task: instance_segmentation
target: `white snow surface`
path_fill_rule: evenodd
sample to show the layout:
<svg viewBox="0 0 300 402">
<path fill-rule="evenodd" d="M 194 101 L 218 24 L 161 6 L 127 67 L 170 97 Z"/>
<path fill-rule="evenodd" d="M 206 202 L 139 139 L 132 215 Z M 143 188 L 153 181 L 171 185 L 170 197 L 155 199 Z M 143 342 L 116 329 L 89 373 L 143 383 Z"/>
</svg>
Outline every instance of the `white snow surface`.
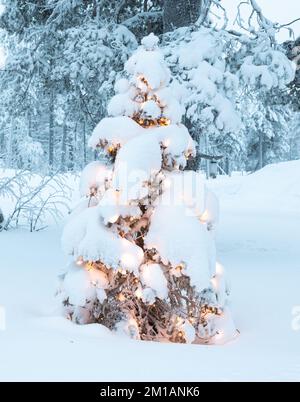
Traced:
<svg viewBox="0 0 300 402">
<path fill-rule="evenodd" d="M 83 170 L 81 174 L 79 189 L 81 196 L 85 196 L 90 194 L 90 189 L 94 188 L 95 189 L 105 191 L 105 182 L 111 180 L 112 171 L 107 166 L 102 163 L 98 161 L 93 161 L 86 166 Z"/>
<path fill-rule="evenodd" d="M 118 116 L 116 117 L 111 117 L 103 118 L 98 124 L 95 128 L 88 142 L 89 146 L 93 148 L 96 148 L 101 140 L 105 140 L 111 145 L 122 145 L 132 138 L 138 135 L 142 132 L 142 127 L 138 125 L 135 121 L 128 117 L 124 116 Z"/>
<path fill-rule="evenodd" d="M 190 152 L 193 154 L 195 151 L 195 143 L 191 137 L 186 127 L 182 124 L 172 124 L 168 126 L 164 126 L 148 129 L 154 132 L 158 139 L 166 148 L 164 152 L 171 155 L 174 157 L 178 157 L 182 155 L 186 152 Z"/>
<path fill-rule="evenodd" d="M 145 239 L 146 246 L 150 249 L 154 248 L 158 250 L 164 264 L 172 263 L 171 265 L 176 267 L 183 263 L 185 264 L 183 271 L 191 278 L 191 282 L 200 291 L 209 286 L 210 277 L 214 271 L 215 265 L 215 255 L 212 238 L 207 230 L 206 222 L 201 222 L 200 218 L 203 214 L 205 209 L 205 190 L 204 181 L 201 175 L 191 171 L 185 171 L 183 172 L 175 172 L 167 174 L 163 186 L 164 191 L 161 197 L 157 200 L 155 209 L 152 215 L 149 231 Z"/>
<path fill-rule="evenodd" d="M 140 273 L 141 271 L 140 277 L 142 282 L 145 286 L 154 290 L 156 296 L 162 299 L 166 299 L 168 295 L 168 290 L 167 281 L 159 264 L 145 264 L 140 267 Z"/>
<path fill-rule="evenodd" d="M 139 109 L 138 104 L 132 100 L 130 95 L 131 95 L 130 91 L 126 93 L 124 93 L 116 94 L 116 95 L 112 97 L 108 104 L 107 109 L 109 115 L 114 117 L 121 116 L 126 116 L 130 117 L 137 113 Z"/>
<path fill-rule="evenodd" d="M 60 248 L 61 227 L 52 227 L 40 232 L 31 233 L 20 230 L 16 231 L 0 232 L 1 257 L 0 264 L 0 320 L 6 315 L 6 330 L 0 324 L 0 380 L 110 381 L 242 381 L 247 380 L 300 381 L 300 330 L 299 321 L 300 299 L 299 287 L 300 279 L 300 160 L 268 166 L 255 174 L 247 176 L 236 175 L 231 178 L 219 178 L 207 182 L 220 199 L 220 224 L 217 238 L 218 258 L 224 265 L 231 284 L 231 311 L 235 322 L 241 334 L 233 341 L 221 346 L 205 346 L 156 343 L 130 340 L 115 335 L 101 325 L 76 325 L 61 317 L 53 296 L 56 286 L 56 276 L 67 262 Z M 147 362 L 142 369 L 138 362 L 142 360 Z"/>
<path fill-rule="evenodd" d="M 139 77 L 145 79 L 152 90 L 156 90 L 167 85 L 170 79 L 170 71 L 166 66 L 162 52 L 158 49 L 154 50 L 146 50 L 142 45 L 128 60 L 125 64 L 125 71 L 130 75 L 137 78 L 139 81 Z M 142 81 L 139 83 L 142 84 Z"/>
<path fill-rule="evenodd" d="M 246 57 L 240 69 L 240 74 L 245 82 L 253 85 L 257 81 L 260 85 L 265 87 L 269 90 L 275 87 L 285 88 L 284 86 L 293 80 L 295 72 L 294 71 L 293 64 L 286 58 L 282 52 L 273 50 L 265 51 L 262 49 L 255 55 Z"/>
<path fill-rule="evenodd" d="M 70 218 L 63 231 L 62 242 L 63 248 L 66 254 L 74 256 L 75 259 L 82 257 L 86 261 L 101 261 L 105 264 L 115 269 L 119 268 L 133 272 L 138 272 L 138 269 L 142 262 L 143 258 L 143 251 L 136 245 L 110 231 L 101 221 L 100 212 L 102 207 L 91 207 Z"/>
<path fill-rule="evenodd" d="M 168 165 L 172 166 L 172 161 L 175 160 L 178 166 L 185 167 L 186 163 L 186 154 L 190 155 L 195 153 L 195 144 L 185 126 L 181 124 L 172 124 L 168 126 L 155 127 L 146 129 L 140 126 L 128 117 L 115 117 L 113 118 L 103 119 L 95 129 L 90 141 L 90 146 L 96 146 L 102 138 L 113 144 L 122 144 L 120 150 L 118 151 L 112 176 L 113 188 L 123 193 L 124 201 L 136 200 L 144 198 L 147 194 L 147 189 L 144 184 L 160 171 L 162 166 L 162 152 L 168 160 Z M 81 192 L 84 193 L 93 185 L 97 187 L 102 180 L 107 176 L 109 177 L 109 171 L 102 171 L 97 163 L 93 163 L 86 168 L 87 172 L 92 172 L 94 177 L 91 176 L 91 180 L 87 182 L 85 171 L 83 173 L 83 177 L 81 187 Z M 122 137 L 118 137 L 119 133 L 122 133 Z M 103 126 L 100 124 L 104 121 Z M 165 149 L 162 151 L 161 146 Z"/>
<path fill-rule="evenodd" d="M 196 285 L 198 292 L 208 287 L 210 283 L 210 261 L 207 229 L 191 211 L 183 205 L 172 205 L 168 206 L 162 205 L 158 205 L 152 215 L 149 231 L 145 239 L 146 248 L 158 250 L 164 264 L 171 263 L 172 266 L 177 266 L 183 263 L 186 265 L 183 272 L 190 276 L 192 284 Z"/>
<path fill-rule="evenodd" d="M 143 135 L 136 137 L 125 144 L 119 151 L 116 158 L 113 176 L 113 185 L 116 190 L 122 191 L 127 193 L 127 199 L 130 200 L 142 199 L 147 195 L 148 191 L 145 187 L 144 183 L 148 181 L 157 173 L 161 170 L 162 162 L 162 157 L 160 145 L 155 136 L 151 135 L 152 133 L 147 130 L 143 129 Z"/>
<path fill-rule="evenodd" d="M 100 214 L 104 220 L 105 226 L 109 223 L 115 223 L 120 216 L 125 218 L 128 217 L 140 217 L 142 213 L 139 207 L 135 205 L 127 205 L 128 198 L 126 194 L 124 197 L 121 191 L 117 191 L 111 188 L 105 192 L 105 193 L 99 203 Z"/>
<path fill-rule="evenodd" d="M 159 38 L 152 33 L 149 34 L 149 35 L 143 38 L 141 42 L 142 44 L 146 50 L 152 50 L 156 49 L 159 42 Z"/>
<path fill-rule="evenodd" d="M 180 93 L 180 89 L 174 85 L 173 85 L 168 87 L 162 88 L 156 91 L 155 90 L 155 94 L 158 98 L 161 105 L 164 109 L 163 112 L 164 116 L 170 120 L 174 124 L 180 123 L 182 119 L 182 115 L 184 114 L 184 108 L 179 101 Z"/>
<path fill-rule="evenodd" d="M 105 273 L 99 270 L 89 270 L 75 264 L 71 263 L 64 279 L 62 291 L 62 295 L 61 299 L 63 300 L 64 293 L 69 298 L 69 302 L 75 305 L 84 307 L 86 303 L 86 300 L 93 301 L 99 296 L 99 291 L 107 288 L 108 283 L 108 279 Z"/>
<path fill-rule="evenodd" d="M 155 160 L 147 155 L 148 161 L 142 163 L 142 165 L 156 163 L 152 166 L 156 169 L 157 165 L 158 145 L 162 144 L 165 148 L 164 153 L 175 159 L 179 165 L 184 167 L 186 163 L 185 153 L 195 154 L 195 144 L 190 135 L 186 127 L 182 124 L 172 124 L 168 126 L 162 126 L 150 128 L 144 128 L 130 118 L 125 116 L 115 117 L 104 118 L 95 128 L 89 140 L 89 146 L 95 149 L 101 140 L 105 141 L 114 146 L 121 145 L 120 155 L 117 156 L 117 160 L 126 160 L 126 163 L 135 164 L 140 164 L 145 155 L 146 144 L 148 147 L 150 156 L 156 155 Z M 131 159 L 125 159 L 125 153 L 129 155 Z M 149 169 L 148 165 L 145 170 L 146 176 Z M 141 170 L 141 168 L 137 166 L 137 170 Z M 143 140 L 138 138 L 143 136 Z M 146 166 L 141 166 L 143 170 Z M 134 168 L 131 165 L 130 169 Z"/>
</svg>

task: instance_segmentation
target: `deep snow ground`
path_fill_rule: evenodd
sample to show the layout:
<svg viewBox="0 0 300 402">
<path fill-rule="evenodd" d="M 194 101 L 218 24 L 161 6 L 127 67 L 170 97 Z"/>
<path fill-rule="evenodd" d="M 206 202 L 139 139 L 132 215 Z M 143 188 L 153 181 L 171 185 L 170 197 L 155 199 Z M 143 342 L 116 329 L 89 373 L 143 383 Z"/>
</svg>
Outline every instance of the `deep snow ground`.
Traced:
<svg viewBox="0 0 300 402">
<path fill-rule="evenodd" d="M 267 167 L 254 175 L 245 177 L 221 178 L 209 183 L 219 196 L 221 205 L 221 219 L 218 238 L 218 248 L 219 260 L 224 264 L 231 279 L 232 295 L 232 311 L 241 334 L 236 340 L 224 346 L 174 345 L 132 341 L 114 336 L 99 325 L 77 326 L 59 317 L 53 298 L 57 273 L 64 266 L 65 260 L 60 249 L 60 228 L 52 228 L 33 234 L 21 231 L 0 232 L 0 305 L 6 308 L 6 331 L 0 331 L 0 380 L 85 380 L 104 381 L 155 380 L 159 381 L 176 380 L 196 381 L 207 380 L 300 380 L 300 332 L 292 329 L 292 308 L 300 305 L 300 161 Z"/>
</svg>

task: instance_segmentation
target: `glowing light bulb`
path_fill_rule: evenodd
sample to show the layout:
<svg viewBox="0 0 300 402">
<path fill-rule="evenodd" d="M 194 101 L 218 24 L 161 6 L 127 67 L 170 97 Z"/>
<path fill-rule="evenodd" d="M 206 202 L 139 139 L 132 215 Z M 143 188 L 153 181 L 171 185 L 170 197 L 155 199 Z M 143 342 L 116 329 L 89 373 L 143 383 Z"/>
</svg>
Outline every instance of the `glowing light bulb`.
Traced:
<svg viewBox="0 0 300 402">
<path fill-rule="evenodd" d="M 161 119 L 160 117 L 159 124 L 162 126 L 166 126 L 170 125 L 171 122 L 170 119 L 163 117 Z"/>
<path fill-rule="evenodd" d="M 85 268 L 89 271 L 93 269 L 93 262 L 90 261 L 85 264 Z"/>
<path fill-rule="evenodd" d="M 207 223 L 209 219 L 209 214 L 208 210 L 203 211 L 205 212 L 200 216 L 200 222 L 203 223 Z"/>
<path fill-rule="evenodd" d="M 125 296 L 121 293 L 119 293 L 117 297 L 117 298 L 120 302 L 124 302 L 126 300 Z"/>
<path fill-rule="evenodd" d="M 185 268 L 183 264 L 178 264 L 180 265 L 176 266 L 176 270 L 180 272 Z"/>
<path fill-rule="evenodd" d="M 216 265 L 216 274 L 220 276 L 223 276 L 224 274 L 224 268 L 221 264 L 217 262 Z"/>
<path fill-rule="evenodd" d="M 139 287 L 135 292 L 135 296 L 140 299 L 141 297 L 142 299 L 143 294 L 141 289 Z"/>
<path fill-rule="evenodd" d="M 113 154 L 115 151 L 115 147 L 113 146 L 109 146 L 108 148 L 108 152 L 111 154 Z"/>
<path fill-rule="evenodd" d="M 109 222 L 111 223 L 115 223 L 119 218 L 119 216 L 120 215 L 117 214 L 113 215 L 113 216 L 109 218 Z"/>
</svg>

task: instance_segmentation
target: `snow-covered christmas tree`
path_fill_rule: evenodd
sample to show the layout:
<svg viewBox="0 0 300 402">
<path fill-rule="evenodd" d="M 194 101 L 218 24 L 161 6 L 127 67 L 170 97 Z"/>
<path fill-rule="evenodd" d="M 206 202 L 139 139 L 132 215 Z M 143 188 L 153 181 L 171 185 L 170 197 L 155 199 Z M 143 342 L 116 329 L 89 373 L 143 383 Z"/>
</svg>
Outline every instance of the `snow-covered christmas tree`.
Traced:
<svg viewBox="0 0 300 402">
<path fill-rule="evenodd" d="M 206 189 L 202 176 L 196 172 L 184 170 L 188 158 L 195 154 L 195 145 L 186 128 L 181 122 L 183 110 L 170 85 L 171 77 L 158 46 L 158 38 L 152 34 L 142 40 L 142 44 L 125 65 L 126 78 L 122 78 L 115 83 L 116 94 L 108 105 L 109 117 L 102 120 L 95 129 L 88 144 L 95 149 L 99 149 L 109 157 L 111 165 L 96 161 L 89 164 L 82 173 L 80 188 L 82 199 L 71 215 L 64 230 L 62 242 L 65 252 L 72 256 L 72 262 L 62 278 L 59 294 L 62 301 L 65 315 L 78 324 L 97 323 L 136 339 L 190 343 L 221 343 L 233 337 L 236 333 L 227 304 L 227 289 L 222 266 L 216 262 L 214 233 L 218 217 L 218 205 L 215 195 Z"/>
</svg>

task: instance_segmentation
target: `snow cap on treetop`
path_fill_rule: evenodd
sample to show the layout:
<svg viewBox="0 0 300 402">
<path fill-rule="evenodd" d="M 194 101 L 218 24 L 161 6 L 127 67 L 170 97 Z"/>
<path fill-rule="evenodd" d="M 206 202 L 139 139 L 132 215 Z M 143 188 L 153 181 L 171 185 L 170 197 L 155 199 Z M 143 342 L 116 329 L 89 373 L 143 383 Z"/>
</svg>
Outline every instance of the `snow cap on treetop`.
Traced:
<svg viewBox="0 0 300 402">
<path fill-rule="evenodd" d="M 138 88 L 145 92 L 152 90 L 156 90 L 169 84 L 171 75 L 168 67 L 166 66 L 162 52 L 158 48 L 158 38 L 152 34 L 142 39 L 142 45 L 138 49 L 127 61 L 125 64 L 125 71 L 130 75 L 134 77 L 133 81 Z"/>
<path fill-rule="evenodd" d="M 150 51 L 156 49 L 159 42 L 159 38 L 152 33 L 149 34 L 149 35 L 145 37 L 141 40 L 141 44 L 143 45 L 145 49 Z"/>
</svg>

